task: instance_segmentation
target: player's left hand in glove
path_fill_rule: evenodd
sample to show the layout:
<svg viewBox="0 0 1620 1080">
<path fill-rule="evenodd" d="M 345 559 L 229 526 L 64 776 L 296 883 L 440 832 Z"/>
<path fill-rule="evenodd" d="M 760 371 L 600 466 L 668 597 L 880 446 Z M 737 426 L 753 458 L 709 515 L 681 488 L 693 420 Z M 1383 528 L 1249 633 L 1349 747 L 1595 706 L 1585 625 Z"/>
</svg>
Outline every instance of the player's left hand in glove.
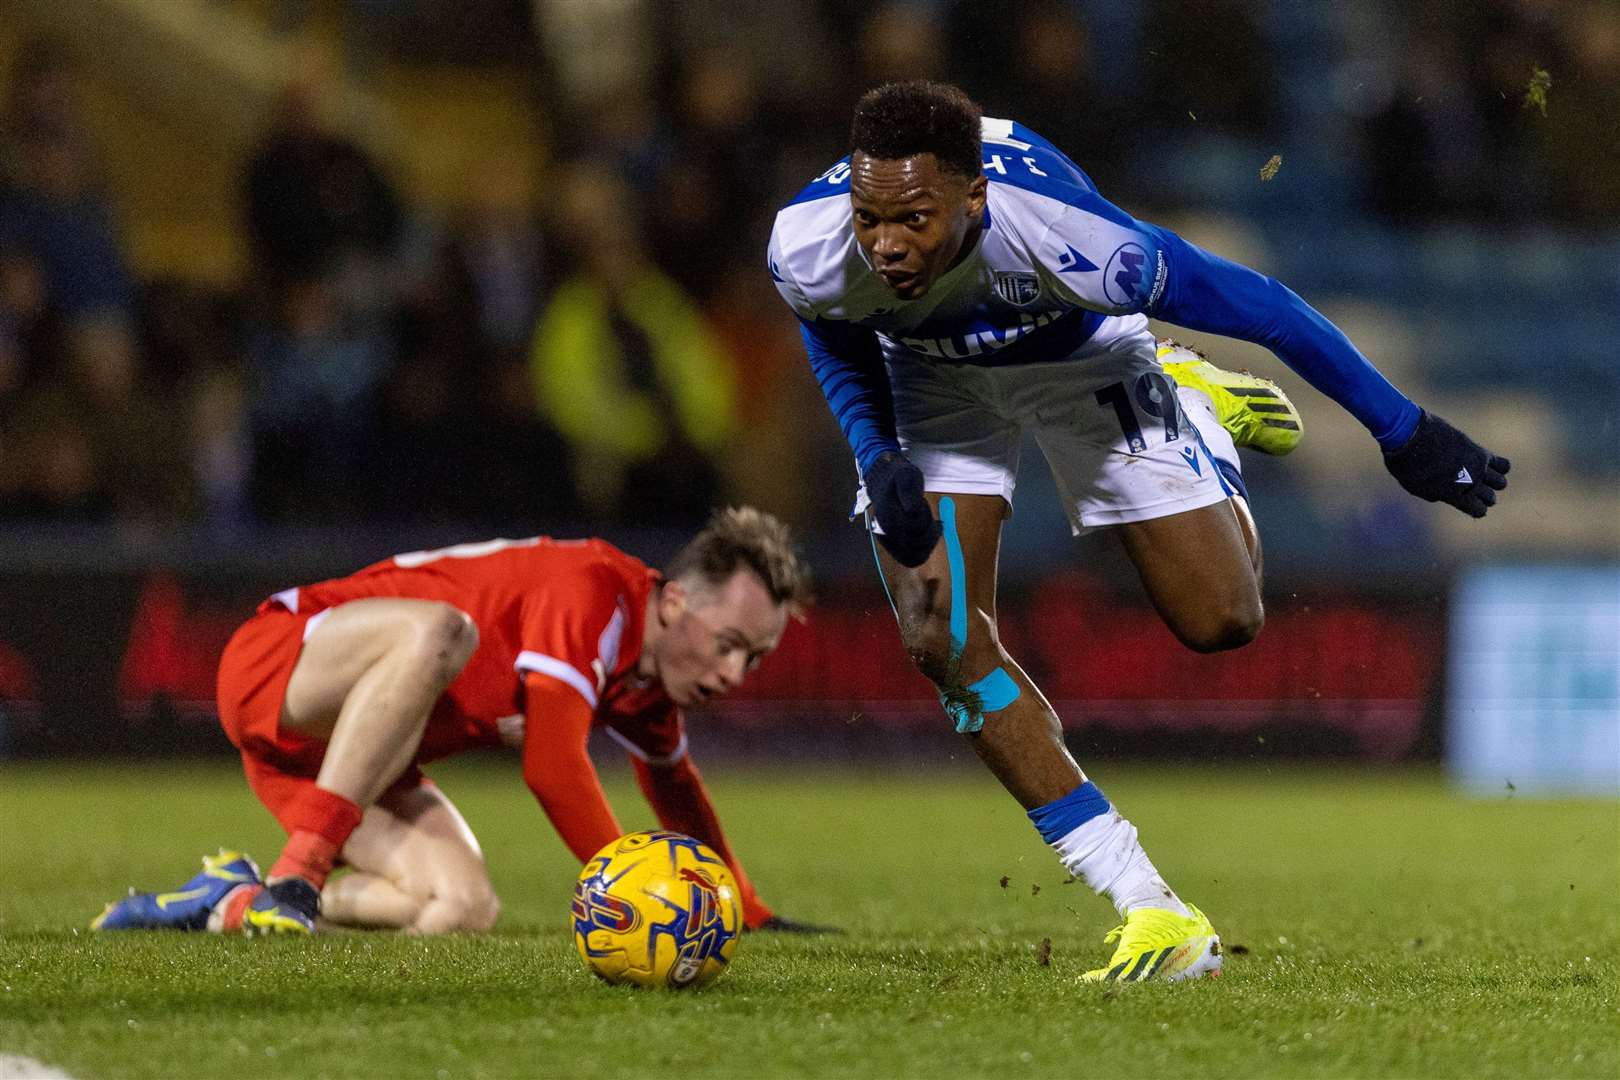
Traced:
<svg viewBox="0 0 1620 1080">
<path fill-rule="evenodd" d="M 925 563 L 942 536 L 942 527 L 926 498 L 922 471 L 897 451 L 885 451 L 865 471 L 864 482 L 873 513 L 881 530 L 876 537 L 896 560 L 906 567 L 913 568 Z"/>
<path fill-rule="evenodd" d="M 839 934 L 843 932 L 842 928 L 805 923 L 773 915 L 756 927 L 749 928 L 752 932 L 767 931 L 779 933 L 808 935 Z"/>
<path fill-rule="evenodd" d="M 1426 500 L 1445 502 L 1475 518 L 1482 518 L 1496 501 L 1496 492 L 1505 489 L 1510 462 L 1505 458 L 1491 453 L 1440 417 L 1423 410 L 1413 435 L 1400 449 L 1383 454 L 1386 467 L 1407 492 Z"/>
</svg>

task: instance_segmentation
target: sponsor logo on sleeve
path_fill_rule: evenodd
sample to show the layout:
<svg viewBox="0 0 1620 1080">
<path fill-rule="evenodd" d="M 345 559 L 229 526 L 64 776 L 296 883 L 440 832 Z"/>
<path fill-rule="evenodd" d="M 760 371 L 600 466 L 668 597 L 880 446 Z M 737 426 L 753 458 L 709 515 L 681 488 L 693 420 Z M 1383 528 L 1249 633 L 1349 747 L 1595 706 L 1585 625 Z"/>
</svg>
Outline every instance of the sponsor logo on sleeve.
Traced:
<svg viewBox="0 0 1620 1080">
<path fill-rule="evenodd" d="M 1097 270 L 1098 268 L 1077 251 L 1072 245 L 1065 244 L 1065 252 L 1059 256 L 1059 273 L 1066 273 L 1092 272 Z"/>
<path fill-rule="evenodd" d="M 1147 251 L 1140 243 L 1128 242 L 1119 247 L 1110 258 L 1104 273 L 1104 290 L 1107 301 L 1121 308 L 1135 308 L 1141 305 L 1141 298 L 1147 291 L 1144 269 L 1147 259 Z"/>
</svg>

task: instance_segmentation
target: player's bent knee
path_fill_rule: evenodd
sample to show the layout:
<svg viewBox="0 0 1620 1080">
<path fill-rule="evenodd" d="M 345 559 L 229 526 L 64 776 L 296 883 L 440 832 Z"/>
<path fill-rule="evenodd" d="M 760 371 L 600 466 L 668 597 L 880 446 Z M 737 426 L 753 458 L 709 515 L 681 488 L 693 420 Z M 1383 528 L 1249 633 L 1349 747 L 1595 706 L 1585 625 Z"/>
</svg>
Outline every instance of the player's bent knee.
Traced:
<svg viewBox="0 0 1620 1080">
<path fill-rule="evenodd" d="M 1264 625 L 1264 615 L 1256 605 L 1252 608 L 1228 610 L 1189 626 L 1172 627 L 1178 637 L 1188 648 L 1200 653 L 1214 653 L 1243 647 L 1255 640 Z"/>
<path fill-rule="evenodd" d="M 451 932 L 474 933 L 483 933 L 492 929 L 498 917 L 500 909 L 499 900 L 492 890 L 472 892 L 449 898 L 451 913 L 449 920 Z"/>
<path fill-rule="evenodd" d="M 457 676 L 478 647 L 479 635 L 475 624 L 465 612 L 448 604 L 434 604 L 431 612 L 420 620 L 411 647 L 422 659 L 435 681 L 447 684 Z"/>
<path fill-rule="evenodd" d="M 422 934 L 470 933 L 484 933 L 492 929 L 500 914 L 500 903 L 493 889 L 484 884 L 470 884 L 434 897 L 423 909 L 421 916 L 413 929 Z"/>
<path fill-rule="evenodd" d="M 944 688 L 961 681 L 964 670 L 976 671 L 994 668 L 1002 659 L 997 631 L 993 620 L 982 613 L 969 620 L 969 633 L 965 642 L 956 640 L 945 613 L 931 613 L 925 617 L 901 625 L 902 639 L 908 654 L 917 668 L 938 687 Z"/>
<path fill-rule="evenodd" d="M 942 620 L 929 620 L 902 628 L 902 639 L 907 652 L 915 666 L 935 684 L 943 684 L 951 678 L 951 671 L 955 657 L 948 625 Z"/>
<path fill-rule="evenodd" d="M 950 661 L 951 645 L 948 613 L 938 608 L 934 601 L 936 591 L 929 580 L 918 578 L 896 583 L 893 599 L 898 626 L 904 647 L 915 665 L 930 679 L 937 682 L 945 675 Z"/>
<path fill-rule="evenodd" d="M 492 929 L 498 919 L 501 907 L 499 898 L 493 891 L 489 891 L 483 898 L 481 902 L 469 908 L 464 917 L 464 926 L 467 932 L 483 933 Z"/>
</svg>

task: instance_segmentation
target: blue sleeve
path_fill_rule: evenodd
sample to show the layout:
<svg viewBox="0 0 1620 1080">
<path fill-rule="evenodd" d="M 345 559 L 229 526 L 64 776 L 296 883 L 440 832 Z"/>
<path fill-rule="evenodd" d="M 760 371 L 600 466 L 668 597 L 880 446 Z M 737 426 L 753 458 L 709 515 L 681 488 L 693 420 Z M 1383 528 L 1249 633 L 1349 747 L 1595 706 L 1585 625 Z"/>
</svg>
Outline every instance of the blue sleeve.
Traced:
<svg viewBox="0 0 1620 1080">
<path fill-rule="evenodd" d="M 899 451 L 891 390 L 875 332 L 846 324 L 800 318 L 802 335 L 813 372 L 863 472 L 884 451 Z"/>
<path fill-rule="evenodd" d="M 1144 223 L 1138 224 L 1156 239 L 1168 262 L 1165 290 L 1145 313 L 1182 326 L 1251 342 L 1270 349 L 1307 382 L 1345 408 L 1371 432 L 1384 450 L 1394 450 L 1405 444 L 1416 427 L 1421 410 L 1382 375 L 1331 322 L 1277 280 L 1198 248 L 1170 231 Z"/>
</svg>

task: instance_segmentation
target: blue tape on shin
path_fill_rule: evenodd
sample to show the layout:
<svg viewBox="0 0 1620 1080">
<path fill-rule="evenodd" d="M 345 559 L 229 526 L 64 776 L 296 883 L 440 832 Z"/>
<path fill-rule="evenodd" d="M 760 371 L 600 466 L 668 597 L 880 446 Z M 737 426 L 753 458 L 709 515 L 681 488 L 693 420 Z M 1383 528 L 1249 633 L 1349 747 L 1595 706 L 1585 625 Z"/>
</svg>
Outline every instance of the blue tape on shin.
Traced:
<svg viewBox="0 0 1620 1080">
<path fill-rule="evenodd" d="M 1021 689 L 1003 667 L 999 666 L 991 672 L 967 688 L 969 693 L 977 696 L 980 706 L 979 711 L 973 711 L 963 704 L 948 702 L 942 697 L 942 702 L 958 733 L 973 733 L 982 729 L 987 714 L 1001 711 L 1021 696 Z"/>
<path fill-rule="evenodd" d="M 953 498 L 947 496 L 940 499 L 940 518 L 947 552 L 951 594 L 950 599 L 950 631 L 954 654 L 959 656 L 965 648 L 967 635 L 967 614 L 964 559 L 956 524 L 956 510 Z"/>
</svg>

